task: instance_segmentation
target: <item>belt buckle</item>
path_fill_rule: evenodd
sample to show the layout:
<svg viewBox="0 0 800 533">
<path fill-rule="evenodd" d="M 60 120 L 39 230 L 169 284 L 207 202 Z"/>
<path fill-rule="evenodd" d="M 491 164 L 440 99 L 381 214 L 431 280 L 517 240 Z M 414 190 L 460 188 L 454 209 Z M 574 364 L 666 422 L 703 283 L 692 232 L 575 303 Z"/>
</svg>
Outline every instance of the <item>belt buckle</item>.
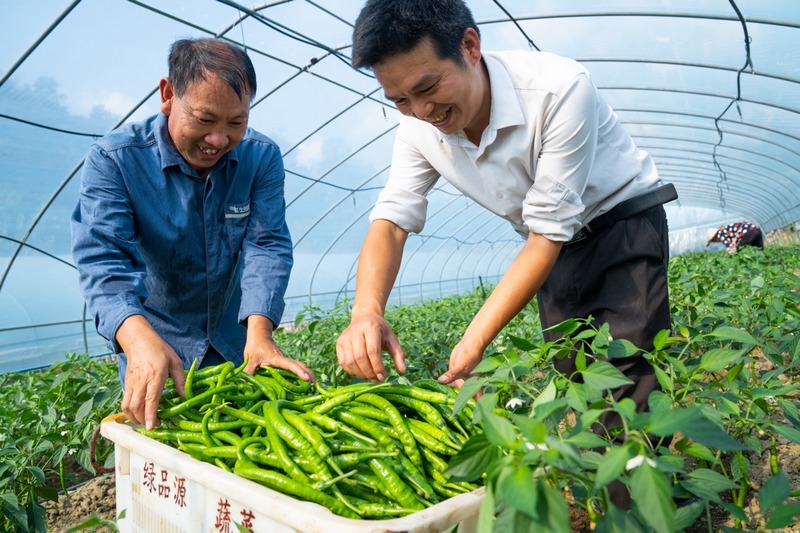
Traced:
<svg viewBox="0 0 800 533">
<path fill-rule="evenodd" d="M 571 245 L 586 239 L 587 235 L 583 228 L 580 228 L 573 236 L 570 240 L 565 243 L 565 245 Z"/>
</svg>

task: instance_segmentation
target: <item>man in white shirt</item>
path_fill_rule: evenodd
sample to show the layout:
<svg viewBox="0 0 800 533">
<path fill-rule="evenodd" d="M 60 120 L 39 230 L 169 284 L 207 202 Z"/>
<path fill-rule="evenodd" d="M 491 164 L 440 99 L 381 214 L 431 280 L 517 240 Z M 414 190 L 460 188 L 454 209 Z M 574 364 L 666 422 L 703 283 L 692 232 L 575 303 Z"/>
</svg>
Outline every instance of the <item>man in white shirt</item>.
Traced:
<svg viewBox="0 0 800 533">
<path fill-rule="evenodd" d="M 351 322 L 336 343 L 339 362 L 346 371 L 365 380 L 382 380 L 385 376 L 381 353 L 388 350 L 399 372 L 405 371 L 404 353 L 384 315 L 386 301 L 397 274 L 408 232 L 421 232 L 426 219 L 426 194 L 442 176 L 467 196 L 509 222 L 525 239 L 524 246 L 452 351 L 448 370 L 438 381 L 459 386 L 480 361 L 484 351 L 501 329 L 537 295 L 543 328 L 570 318 L 593 316 L 598 325 L 608 321 L 613 338 L 626 338 L 644 350 L 652 349 L 652 339 L 659 330 L 670 328 L 667 282 L 668 245 L 666 216 L 661 204 L 676 197 L 673 186 L 663 186 L 651 157 L 637 147 L 591 82 L 588 71 L 577 62 L 551 54 L 524 51 L 482 52 L 479 30 L 463 0 L 368 0 L 357 20 L 353 40 L 353 67 L 372 69 L 387 96 L 404 116 L 398 129 L 389 178 L 371 215 L 371 224 L 361 250 Z M 636 383 L 616 393 L 632 398 L 644 410 L 648 394 L 658 386 L 651 366 L 639 356 L 611 361 Z M 562 370 L 568 371 L 572 361 L 559 361 Z"/>
</svg>

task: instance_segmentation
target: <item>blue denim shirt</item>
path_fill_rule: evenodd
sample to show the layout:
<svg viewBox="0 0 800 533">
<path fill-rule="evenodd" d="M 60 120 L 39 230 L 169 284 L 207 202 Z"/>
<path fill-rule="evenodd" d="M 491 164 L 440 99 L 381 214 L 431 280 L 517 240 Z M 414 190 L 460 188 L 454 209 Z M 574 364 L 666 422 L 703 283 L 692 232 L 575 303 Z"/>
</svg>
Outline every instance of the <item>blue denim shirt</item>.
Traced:
<svg viewBox="0 0 800 533">
<path fill-rule="evenodd" d="M 209 344 L 235 363 L 242 362 L 247 330 L 242 323 L 250 315 L 264 315 L 279 324 L 284 308 L 284 298 L 292 264 L 292 244 L 285 218 L 284 169 L 279 147 L 267 137 L 249 128 L 241 143 L 219 161 L 205 180 L 199 177 L 173 147 L 167 129 L 166 115 L 160 114 L 139 123 L 128 125 L 110 133 L 92 145 L 83 167 L 79 201 L 71 219 L 73 256 L 79 272 L 81 288 L 99 334 L 109 341 L 109 348 L 118 354 L 122 351 L 114 336 L 127 316 L 143 314 L 164 340 L 172 346 L 186 366 L 206 353 Z"/>
</svg>

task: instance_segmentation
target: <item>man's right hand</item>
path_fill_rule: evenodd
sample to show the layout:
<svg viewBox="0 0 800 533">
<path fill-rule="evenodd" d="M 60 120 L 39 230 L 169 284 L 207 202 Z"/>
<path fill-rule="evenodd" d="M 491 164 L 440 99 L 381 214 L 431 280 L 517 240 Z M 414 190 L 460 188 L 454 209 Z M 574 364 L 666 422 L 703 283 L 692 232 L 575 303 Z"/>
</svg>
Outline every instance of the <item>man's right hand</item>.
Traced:
<svg viewBox="0 0 800 533">
<path fill-rule="evenodd" d="M 405 356 L 398 340 L 384 316 L 386 303 L 400 267 L 403 248 L 409 233 L 388 220 L 378 219 L 371 223 L 360 252 L 356 280 L 356 292 L 351 313 L 351 322 L 337 340 L 336 349 L 339 363 L 346 372 L 359 378 L 375 382 L 384 380 L 386 376 L 382 355 L 385 349 L 390 354 L 399 373 L 406 373 Z"/>
<path fill-rule="evenodd" d="M 179 395 L 184 396 L 185 373 L 182 362 L 171 346 L 164 341 L 141 315 L 133 315 L 125 320 L 117 333 L 117 338 L 127 358 L 124 392 L 121 406 L 124 413 L 130 421 L 144 425 L 148 429 L 154 428 L 158 423 L 157 412 L 159 403 L 167 378 L 171 376 Z"/>
<path fill-rule="evenodd" d="M 385 349 L 391 356 L 398 372 L 405 373 L 406 369 L 404 352 L 396 336 L 385 318 L 379 314 L 373 313 L 353 318 L 350 324 L 343 332 L 337 340 L 336 347 L 338 360 L 343 369 L 351 375 L 369 381 L 382 381 L 386 376 L 382 354 Z"/>
</svg>

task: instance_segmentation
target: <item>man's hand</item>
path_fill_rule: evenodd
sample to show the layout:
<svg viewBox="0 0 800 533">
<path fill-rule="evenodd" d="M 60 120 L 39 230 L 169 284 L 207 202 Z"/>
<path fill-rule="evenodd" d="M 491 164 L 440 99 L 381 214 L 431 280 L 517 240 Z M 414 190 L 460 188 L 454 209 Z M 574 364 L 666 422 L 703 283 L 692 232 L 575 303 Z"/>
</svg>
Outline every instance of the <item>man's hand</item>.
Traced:
<svg viewBox="0 0 800 533">
<path fill-rule="evenodd" d="M 472 376 L 472 370 L 479 364 L 482 358 L 484 349 L 479 346 L 470 343 L 466 338 L 462 339 L 451 352 L 448 371 L 441 375 L 438 379 L 438 382 L 460 388 L 463 383 Z"/>
<path fill-rule="evenodd" d="M 154 428 L 158 423 L 157 412 L 159 403 L 167 378 L 171 376 L 179 395 L 184 396 L 185 373 L 180 359 L 170 345 L 163 341 L 142 315 L 134 315 L 127 318 L 120 327 L 116 336 L 127 358 L 124 390 L 121 408 L 129 420 L 135 423 L 142 424 L 148 429 Z"/>
<path fill-rule="evenodd" d="M 382 355 L 384 349 L 391 355 L 398 373 L 406 373 L 405 356 L 398 340 L 384 316 L 386 303 L 399 269 L 408 232 L 388 220 L 378 219 L 371 223 L 360 252 L 356 280 L 356 292 L 351 314 L 351 323 L 337 340 L 336 347 L 338 360 L 343 369 L 351 375 L 370 381 L 382 381 L 386 376 Z"/>
<path fill-rule="evenodd" d="M 287 357 L 272 339 L 273 324 L 269 318 L 258 315 L 250 315 L 247 322 L 247 339 L 245 347 L 245 355 L 248 359 L 248 363 L 245 369 L 247 373 L 253 374 L 259 366 L 270 366 L 283 369 L 292 372 L 302 379 L 308 381 L 315 382 L 316 378 L 313 372 L 304 363 Z"/>
<path fill-rule="evenodd" d="M 459 387 L 468 377 L 481 360 L 485 350 L 503 327 L 529 303 L 551 271 L 561 250 L 562 243 L 551 241 L 540 234 L 530 233 L 525 245 L 514 260 L 492 293 L 471 322 L 461 340 L 451 352 L 448 371 L 441 375 L 437 381 Z"/>
<path fill-rule="evenodd" d="M 336 347 L 338 360 L 343 369 L 351 375 L 370 381 L 382 381 L 386 375 L 382 357 L 383 349 L 389 352 L 399 373 L 405 373 L 406 369 L 404 352 L 396 336 L 388 323 L 382 315 L 375 313 L 355 317 L 337 340 Z"/>
</svg>

